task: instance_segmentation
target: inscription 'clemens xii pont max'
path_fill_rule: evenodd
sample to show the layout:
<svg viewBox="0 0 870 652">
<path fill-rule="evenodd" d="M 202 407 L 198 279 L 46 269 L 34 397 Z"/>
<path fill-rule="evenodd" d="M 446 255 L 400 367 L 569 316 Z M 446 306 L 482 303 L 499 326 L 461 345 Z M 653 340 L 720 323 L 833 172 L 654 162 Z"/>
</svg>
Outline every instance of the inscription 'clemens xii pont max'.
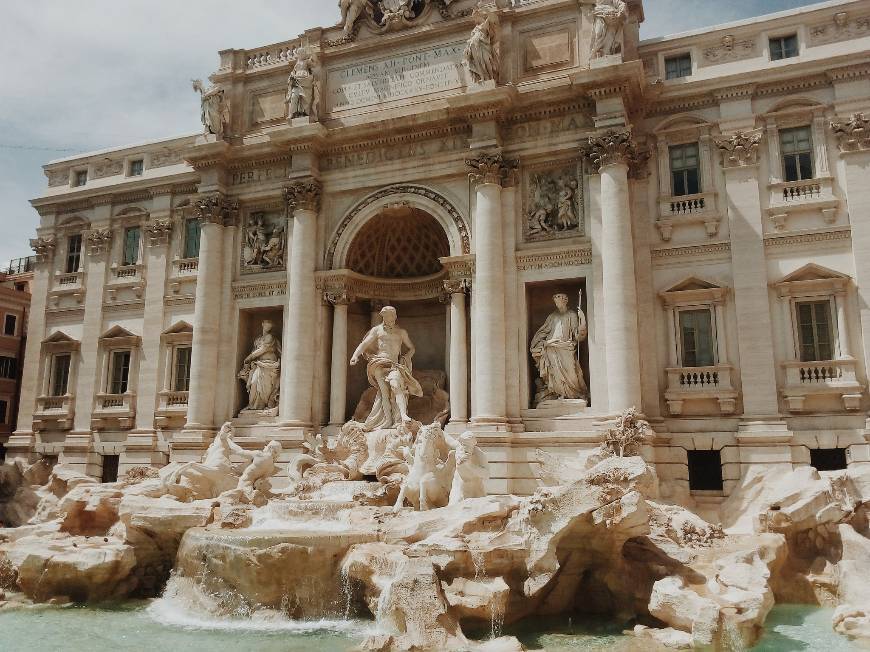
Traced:
<svg viewBox="0 0 870 652">
<path fill-rule="evenodd" d="M 393 100 L 460 88 L 465 84 L 465 74 L 462 63 L 464 42 L 435 46 L 399 56 L 360 63 L 345 67 L 333 69 L 328 72 L 328 96 L 331 110 L 340 110 L 372 105 Z"/>
</svg>

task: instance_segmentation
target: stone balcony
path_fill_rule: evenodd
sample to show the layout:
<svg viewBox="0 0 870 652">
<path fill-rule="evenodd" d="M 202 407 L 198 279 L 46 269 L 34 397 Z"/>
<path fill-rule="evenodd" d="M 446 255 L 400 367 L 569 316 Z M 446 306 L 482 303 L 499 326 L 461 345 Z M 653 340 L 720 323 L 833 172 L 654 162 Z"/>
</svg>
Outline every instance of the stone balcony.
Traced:
<svg viewBox="0 0 870 652">
<path fill-rule="evenodd" d="M 718 234 L 722 218 L 716 207 L 716 192 L 697 194 L 673 197 L 665 196 L 659 198 L 659 217 L 656 222 L 663 241 L 670 241 L 674 228 L 681 225 L 696 224 L 703 224 L 708 235 L 712 237 Z"/>
<path fill-rule="evenodd" d="M 736 409 L 737 392 L 733 386 L 732 378 L 733 368 L 727 364 L 707 367 L 680 367 L 667 369 L 667 388 L 665 396 L 670 414 L 674 416 L 682 416 L 687 403 L 694 402 L 699 410 L 692 410 L 697 414 L 703 414 L 703 407 L 699 404 L 705 401 L 709 403 L 715 401 L 718 405 L 718 413 L 723 414 L 733 414 Z"/>
<path fill-rule="evenodd" d="M 69 393 L 63 396 L 38 396 L 33 425 L 35 431 L 39 431 L 49 429 L 68 430 L 73 427 L 75 404 L 75 397 Z"/>
<path fill-rule="evenodd" d="M 132 428 L 134 424 L 136 395 L 130 391 L 124 394 L 97 394 L 91 421 L 92 429 L 97 430 L 103 430 L 113 426 L 123 429 Z"/>
<path fill-rule="evenodd" d="M 178 391 L 164 390 L 159 393 L 159 401 L 158 408 L 155 414 L 155 424 L 159 427 L 166 427 L 186 420 L 189 396 L 189 392 L 183 391 Z"/>
<path fill-rule="evenodd" d="M 61 300 L 66 297 L 70 297 L 78 304 L 82 303 L 85 295 L 84 282 L 84 272 L 82 271 L 67 273 L 55 272 L 53 285 L 49 293 L 49 308 L 56 308 L 60 306 Z"/>
<path fill-rule="evenodd" d="M 768 212 L 775 228 L 780 231 L 785 228 L 789 216 L 794 213 L 802 211 L 819 211 L 822 215 L 825 224 L 835 224 L 840 201 L 833 193 L 833 178 L 829 177 L 822 178 L 799 181 L 773 183 L 768 186 L 770 195 Z"/>
<path fill-rule="evenodd" d="M 856 411 L 860 409 L 865 388 L 856 379 L 856 363 L 853 358 L 839 360 L 811 362 L 802 362 L 794 361 L 783 363 L 786 380 L 786 384 L 783 393 L 787 408 L 791 412 L 803 412 L 807 410 L 806 399 L 832 397 L 842 402 L 842 408 L 849 411 Z"/>
</svg>

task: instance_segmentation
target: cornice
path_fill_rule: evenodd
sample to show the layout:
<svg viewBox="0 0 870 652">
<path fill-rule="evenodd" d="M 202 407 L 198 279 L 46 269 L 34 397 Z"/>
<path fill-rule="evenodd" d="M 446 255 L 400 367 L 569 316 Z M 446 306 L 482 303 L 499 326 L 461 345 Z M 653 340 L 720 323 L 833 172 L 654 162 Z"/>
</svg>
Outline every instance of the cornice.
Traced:
<svg viewBox="0 0 870 652">
<path fill-rule="evenodd" d="M 814 245 L 820 243 L 852 240 L 851 227 L 845 227 L 836 230 L 816 231 L 810 232 L 768 236 L 764 238 L 764 244 L 766 248 L 791 247 L 791 246 Z"/>
<path fill-rule="evenodd" d="M 673 247 L 654 249 L 651 250 L 651 257 L 658 260 L 676 258 L 717 255 L 731 252 L 731 243 L 727 241 L 721 242 L 704 244 L 702 245 L 692 245 Z"/>
<path fill-rule="evenodd" d="M 520 271 L 532 271 L 555 268 L 589 265 L 592 261 L 592 249 L 588 247 L 570 247 L 572 248 L 533 250 L 524 251 L 516 253 L 516 268 Z"/>
</svg>

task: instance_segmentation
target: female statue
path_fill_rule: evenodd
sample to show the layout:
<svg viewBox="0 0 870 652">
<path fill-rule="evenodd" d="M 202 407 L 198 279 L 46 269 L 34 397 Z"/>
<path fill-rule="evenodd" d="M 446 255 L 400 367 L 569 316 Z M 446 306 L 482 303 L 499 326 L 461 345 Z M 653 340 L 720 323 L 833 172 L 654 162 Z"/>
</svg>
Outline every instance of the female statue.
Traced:
<svg viewBox="0 0 870 652">
<path fill-rule="evenodd" d="M 498 79 L 498 74 L 500 54 L 498 17 L 496 13 L 484 10 L 478 7 L 473 11 L 477 23 L 466 46 L 464 56 L 466 65 L 475 83 Z"/>
<path fill-rule="evenodd" d="M 277 408 L 280 383 L 280 368 L 281 342 L 272 334 L 273 324 L 270 320 L 263 320 L 262 325 L 262 335 L 255 340 L 254 349 L 244 360 L 244 365 L 239 375 L 240 379 L 245 380 L 249 398 L 248 410 L 263 410 Z"/>
</svg>

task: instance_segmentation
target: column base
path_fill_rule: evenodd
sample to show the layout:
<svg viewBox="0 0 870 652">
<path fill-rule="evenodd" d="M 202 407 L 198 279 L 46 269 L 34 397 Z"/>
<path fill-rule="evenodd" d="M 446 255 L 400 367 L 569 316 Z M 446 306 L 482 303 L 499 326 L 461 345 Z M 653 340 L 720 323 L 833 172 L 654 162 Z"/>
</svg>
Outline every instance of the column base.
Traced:
<svg viewBox="0 0 870 652">
<path fill-rule="evenodd" d="M 476 433 L 506 433 L 511 432 L 510 425 L 505 417 L 484 417 L 473 417 L 470 424 L 470 429 Z"/>
<path fill-rule="evenodd" d="M 298 448 L 300 444 L 306 440 L 306 437 L 314 433 L 316 428 L 311 424 L 306 424 L 298 422 L 284 422 L 279 424 L 271 439 L 279 442 L 284 449 L 293 448 Z"/>
<path fill-rule="evenodd" d="M 460 435 L 465 432 L 469 430 L 470 424 L 468 420 L 451 420 L 444 428 L 445 433 L 453 435 Z"/>
<path fill-rule="evenodd" d="M 172 444 L 172 449 L 191 449 L 195 450 L 207 448 L 213 440 L 217 432 L 217 429 L 196 424 L 189 424 L 180 432 L 173 435 Z"/>
<path fill-rule="evenodd" d="M 736 436 L 739 443 L 787 443 L 792 440 L 793 434 L 788 428 L 787 424 L 779 415 L 767 417 L 744 417 L 739 424 Z"/>
</svg>

